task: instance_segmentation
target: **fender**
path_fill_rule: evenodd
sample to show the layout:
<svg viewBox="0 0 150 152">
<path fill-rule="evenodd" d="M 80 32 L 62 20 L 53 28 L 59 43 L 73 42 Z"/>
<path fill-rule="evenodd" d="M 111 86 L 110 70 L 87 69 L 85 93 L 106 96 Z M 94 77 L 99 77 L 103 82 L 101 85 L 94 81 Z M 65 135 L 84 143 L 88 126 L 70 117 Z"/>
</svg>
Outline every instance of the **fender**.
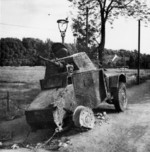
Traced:
<svg viewBox="0 0 150 152">
<path fill-rule="evenodd" d="M 110 88 L 118 88 L 119 87 L 119 83 L 122 82 L 126 83 L 126 76 L 123 74 L 119 75 L 116 75 L 109 77 L 109 84 Z"/>
</svg>

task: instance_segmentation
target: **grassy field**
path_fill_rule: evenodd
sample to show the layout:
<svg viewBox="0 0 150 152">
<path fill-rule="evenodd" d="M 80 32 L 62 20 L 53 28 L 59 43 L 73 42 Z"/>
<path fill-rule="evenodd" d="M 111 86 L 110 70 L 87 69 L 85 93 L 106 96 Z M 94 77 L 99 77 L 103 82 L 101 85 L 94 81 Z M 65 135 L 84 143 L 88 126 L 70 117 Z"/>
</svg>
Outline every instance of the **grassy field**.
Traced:
<svg viewBox="0 0 150 152">
<path fill-rule="evenodd" d="M 45 70 L 45 67 L 41 66 L 30 67 L 28 66 L 16 67 L 12 67 L 6 66 L 8 67 L 0 67 L 0 82 L 24 82 L 31 83 L 39 81 L 41 79 L 43 79 Z"/>
<path fill-rule="evenodd" d="M 33 100 L 40 91 L 39 79 L 43 79 L 44 75 L 45 68 L 43 67 L 0 67 L 0 120 L 6 119 L 6 117 L 10 117 L 8 115 L 20 116 L 21 115 L 25 112 L 24 111 Z M 9 98 L 10 112 L 7 112 L 7 92 L 9 92 Z"/>
<path fill-rule="evenodd" d="M 45 71 L 45 67 L 41 66 L 29 67 L 30 66 L 14 67 L 6 66 L 8 67 L 0 67 L 0 83 L 3 82 L 16 82 L 20 83 L 18 82 L 33 83 L 38 82 L 39 80 L 44 78 Z M 125 69 L 125 72 L 127 75 L 128 76 L 136 75 L 137 74 L 137 70 L 135 69 Z M 108 72 L 113 73 L 119 73 L 124 72 L 124 69 L 108 69 L 107 68 Z M 144 69 L 140 70 L 140 72 L 141 76 L 142 76 L 150 74 L 150 70 L 142 70 Z"/>
<path fill-rule="evenodd" d="M 7 66 L 9 67 L 0 67 L 0 121 L 2 117 L 7 115 L 6 104 L 6 103 L 7 92 L 9 92 L 10 110 L 14 115 L 20 115 L 28 105 L 32 102 L 35 97 L 40 91 L 40 89 L 39 80 L 44 78 L 45 71 L 45 67 L 40 66 L 36 67 L 25 67 L 27 66 L 21 67 L 11 67 Z M 136 76 L 137 70 L 130 70 L 128 69 L 125 71 L 127 75 L 127 84 L 136 83 Z M 123 71 L 120 69 L 107 69 L 107 72 L 110 73 L 120 73 Z M 141 76 L 144 77 L 148 75 L 150 75 L 150 70 L 141 70 Z"/>
</svg>

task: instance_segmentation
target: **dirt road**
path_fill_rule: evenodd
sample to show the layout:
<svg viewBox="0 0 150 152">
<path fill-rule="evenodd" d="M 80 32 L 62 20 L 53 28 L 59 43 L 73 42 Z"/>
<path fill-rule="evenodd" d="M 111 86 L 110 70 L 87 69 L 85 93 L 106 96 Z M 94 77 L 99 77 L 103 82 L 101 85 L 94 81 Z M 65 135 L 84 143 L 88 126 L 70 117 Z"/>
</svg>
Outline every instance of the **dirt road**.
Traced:
<svg viewBox="0 0 150 152">
<path fill-rule="evenodd" d="M 106 122 L 100 123 L 98 119 L 96 120 L 96 124 L 95 128 L 89 131 L 72 134 L 69 131 L 62 136 L 69 138 L 71 144 L 69 144 L 65 147 L 61 147 L 58 151 L 65 152 L 150 152 L 150 80 L 140 85 L 132 87 L 128 89 L 128 93 L 129 103 L 127 110 L 123 113 L 116 113 L 113 107 L 104 105 L 99 107 L 98 111 L 106 111 L 108 120 Z M 22 127 L 21 131 L 24 136 L 27 133 L 28 127 L 23 118 L 16 120 L 13 124 L 13 128 L 10 126 L 6 129 L 14 128 L 15 123 L 18 122 L 17 129 L 18 130 Z M 37 134 L 33 133 L 30 138 L 31 141 L 36 140 L 39 142 L 38 139 L 42 140 L 48 133 L 47 131 L 41 132 Z M 1 150 L 0 151 L 7 152 L 20 152 L 18 151 L 27 152 L 32 151 L 43 152 L 47 151 L 43 149 L 32 149 L 34 150 L 27 149 L 7 150 L 9 149 Z M 6 123 L 2 123 L 0 127 L 6 127 Z M 20 140 L 16 136 L 15 140 Z M 17 132 L 16 135 L 17 136 Z"/>
</svg>

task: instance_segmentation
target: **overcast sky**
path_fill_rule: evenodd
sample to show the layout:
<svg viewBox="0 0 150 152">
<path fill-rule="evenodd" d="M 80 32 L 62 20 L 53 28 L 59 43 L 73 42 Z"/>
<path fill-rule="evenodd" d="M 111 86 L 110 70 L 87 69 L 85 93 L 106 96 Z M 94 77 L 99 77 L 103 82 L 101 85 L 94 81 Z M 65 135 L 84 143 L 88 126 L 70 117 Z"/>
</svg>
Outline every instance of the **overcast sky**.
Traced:
<svg viewBox="0 0 150 152">
<path fill-rule="evenodd" d="M 66 0 L 0 0 L 0 37 L 14 37 L 22 39 L 24 37 L 29 37 L 38 38 L 44 40 L 48 38 L 55 42 L 61 42 L 60 34 L 58 29 L 57 20 L 66 18 L 67 16 L 71 17 L 69 11 L 73 8 L 69 7 L 70 3 Z M 123 49 L 132 50 L 137 49 L 138 43 L 138 32 L 137 34 L 138 28 L 138 21 L 134 20 L 128 20 L 123 18 L 114 22 L 114 27 L 112 30 L 107 24 L 106 48 L 113 49 Z M 146 28 L 142 22 L 141 25 L 141 52 L 144 53 L 150 54 L 150 25 Z M 70 23 L 68 27 L 66 35 L 65 42 L 70 43 L 74 43 L 74 40 L 71 28 L 71 18 L 70 19 Z"/>
</svg>

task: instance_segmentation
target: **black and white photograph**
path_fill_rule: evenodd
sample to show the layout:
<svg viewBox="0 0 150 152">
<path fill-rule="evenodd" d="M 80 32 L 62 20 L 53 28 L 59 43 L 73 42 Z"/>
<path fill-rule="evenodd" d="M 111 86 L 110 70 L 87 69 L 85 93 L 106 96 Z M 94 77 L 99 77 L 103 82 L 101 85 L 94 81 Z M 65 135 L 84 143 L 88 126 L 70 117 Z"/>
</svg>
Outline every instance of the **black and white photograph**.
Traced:
<svg viewBox="0 0 150 152">
<path fill-rule="evenodd" d="M 0 0 L 0 152 L 150 152 L 150 0 Z"/>
</svg>

